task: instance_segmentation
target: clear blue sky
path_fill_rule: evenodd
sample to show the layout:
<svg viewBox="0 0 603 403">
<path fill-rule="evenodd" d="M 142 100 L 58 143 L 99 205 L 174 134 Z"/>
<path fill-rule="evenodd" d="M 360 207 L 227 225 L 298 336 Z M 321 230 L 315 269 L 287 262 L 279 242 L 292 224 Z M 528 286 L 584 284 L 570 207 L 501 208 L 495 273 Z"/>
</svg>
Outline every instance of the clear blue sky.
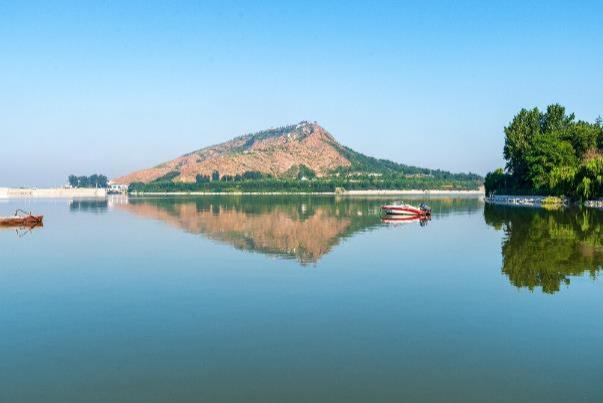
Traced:
<svg viewBox="0 0 603 403">
<path fill-rule="evenodd" d="M 583 120 L 594 120 L 603 110 L 603 2 L 489 1 L 339 2 L 196 2 L 162 1 L 36 2 L 0 1 L 0 186 L 63 184 L 68 174 L 106 173 L 110 178 L 152 165 L 247 132 L 304 120 L 317 120 L 341 142 L 367 154 L 426 167 L 482 173 L 502 165 L 503 127 L 521 107 L 543 106 L 558 101 Z"/>
</svg>

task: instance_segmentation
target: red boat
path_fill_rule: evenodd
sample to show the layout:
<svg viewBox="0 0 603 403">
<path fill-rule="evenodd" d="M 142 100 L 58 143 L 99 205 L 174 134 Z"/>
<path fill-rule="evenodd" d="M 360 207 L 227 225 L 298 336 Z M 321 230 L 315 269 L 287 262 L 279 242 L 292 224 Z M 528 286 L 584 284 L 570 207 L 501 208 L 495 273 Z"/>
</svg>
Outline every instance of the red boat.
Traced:
<svg viewBox="0 0 603 403">
<path fill-rule="evenodd" d="M 394 203 L 396 204 L 384 205 L 380 209 L 387 215 L 393 215 L 416 216 L 420 217 L 423 216 L 427 216 L 431 215 L 431 209 L 427 205 L 423 203 L 418 207 L 413 206 L 409 204 L 403 203 Z"/>
<path fill-rule="evenodd" d="M 39 226 L 43 225 L 43 215 L 35 216 L 22 210 L 17 210 L 14 216 L 4 217 L 0 217 L 0 226 L 11 227 L 32 227 Z"/>
</svg>

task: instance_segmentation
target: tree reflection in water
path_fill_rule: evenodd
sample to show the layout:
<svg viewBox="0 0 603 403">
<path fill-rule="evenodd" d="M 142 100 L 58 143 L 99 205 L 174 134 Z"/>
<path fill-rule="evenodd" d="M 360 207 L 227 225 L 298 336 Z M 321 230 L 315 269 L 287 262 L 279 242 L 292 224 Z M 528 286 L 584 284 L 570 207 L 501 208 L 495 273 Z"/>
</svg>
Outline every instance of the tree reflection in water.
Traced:
<svg viewBox="0 0 603 403">
<path fill-rule="evenodd" d="M 486 223 L 506 233 L 502 244 L 503 272 L 516 287 L 526 287 L 532 290 L 540 286 L 545 293 L 555 293 L 559 291 L 561 284 L 570 285 L 570 276 L 579 276 L 589 271 L 591 278 L 596 277 L 603 264 L 603 212 L 591 209 L 572 209 L 551 211 L 540 209 L 486 205 L 484 211 Z"/>
</svg>

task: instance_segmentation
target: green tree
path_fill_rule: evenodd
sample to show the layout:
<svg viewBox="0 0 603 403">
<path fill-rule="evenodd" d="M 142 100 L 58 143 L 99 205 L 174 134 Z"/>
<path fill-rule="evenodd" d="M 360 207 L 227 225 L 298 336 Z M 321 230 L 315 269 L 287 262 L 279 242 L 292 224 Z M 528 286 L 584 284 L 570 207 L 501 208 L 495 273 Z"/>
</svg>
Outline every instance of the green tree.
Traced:
<svg viewBox="0 0 603 403">
<path fill-rule="evenodd" d="M 504 128 L 505 136 L 505 143 L 503 151 L 504 157 L 507 162 L 506 169 L 520 181 L 526 177 L 528 171 L 528 167 L 525 156 L 530 147 L 532 139 L 536 136 L 541 133 L 541 114 L 537 107 L 531 110 L 523 109 L 516 115 L 508 126 Z"/>
<path fill-rule="evenodd" d="M 485 192 L 487 196 L 490 196 L 497 191 L 504 190 L 509 188 L 508 180 L 509 182 L 509 175 L 505 174 L 502 168 L 499 168 L 494 171 L 487 174 L 484 182 Z"/>
<path fill-rule="evenodd" d="M 255 180 L 260 179 L 264 176 L 263 175 L 261 172 L 257 171 L 247 171 L 243 173 L 242 178 L 242 179 L 251 180 Z"/>
<path fill-rule="evenodd" d="M 595 124 L 590 124 L 586 122 L 580 121 L 564 130 L 561 136 L 562 139 L 571 143 L 579 159 L 583 159 L 587 154 L 589 152 L 597 149 L 597 144 L 601 129 Z"/>
<path fill-rule="evenodd" d="M 565 165 L 567 166 L 557 166 L 552 169 L 549 176 L 549 188 L 552 194 L 559 195 L 573 196 L 575 191 L 575 178 L 577 170 L 576 166 Z"/>
<path fill-rule="evenodd" d="M 210 181 L 210 177 L 207 175 L 203 175 L 200 174 L 196 175 L 196 183 L 198 184 L 202 184 L 207 183 Z"/>
<path fill-rule="evenodd" d="M 591 198 L 598 197 L 603 194 L 603 156 L 599 156 L 582 163 L 576 174 L 576 194 L 578 198 L 585 200 Z"/>
<path fill-rule="evenodd" d="M 78 187 L 85 188 L 89 187 L 89 178 L 86 176 L 79 176 L 78 179 Z"/>
<path fill-rule="evenodd" d="M 99 173 L 98 178 L 98 187 L 103 188 L 107 188 L 108 186 L 108 178 L 104 175 L 100 175 Z"/>
<path fill-rule="evenodd" d="M 566 115 L 566 108 L 558 104 L 552 104 L 547 107 L 547 111 L 542 115 L 541 120 L 541 133 L 551 133 L 556 132 L 560 133 L 566 130 L 571 127 L 572 123 L 575 118 L 575 114 Z"/>
<path fill-rule="evenodd" d="M 565 141 L 559 141 L 554 135 L 542 133 L 536 136 L 532 140 L 531 147 L 526 151 L 525 158 L 528 173 L 527 177 L 532 187 L 538 191 L 542 191 L 550 193 L 551 173 L 555 167 L 560 167 L 575 166 L 577 162 L 574 149 L 570 143 Z"/>
<path fill-rule="evenodd" d="M 600 116 L 599 115 L 595 121 L 594 127 L 598 128 L 599 132 L 597 136 L 597 146 L 599 149 L 603 149 L 603 117 Z"/>
<path fill-rule="evenodd" d="M 316 173 L 305 165 L 301 164 L 299 167 L 299 170 L 297 175 L 297 179 L 301 180 L 302 178 L 311 179 L 316 177 Z"/>
<path fill-rule="evenodd" d="M 69 175 L 68 180 L 70 186 L 74 188 L 77 188 L 79 185 L 78 177 L 74 175 Z"/>
<path fill-rule="evenodd" d="M 94 188 L 98 187 L 98 175 L 96 174 L 94 174 L 90 176 L 88 180 L 89 186 L 90 187 Z"/>
</svg>

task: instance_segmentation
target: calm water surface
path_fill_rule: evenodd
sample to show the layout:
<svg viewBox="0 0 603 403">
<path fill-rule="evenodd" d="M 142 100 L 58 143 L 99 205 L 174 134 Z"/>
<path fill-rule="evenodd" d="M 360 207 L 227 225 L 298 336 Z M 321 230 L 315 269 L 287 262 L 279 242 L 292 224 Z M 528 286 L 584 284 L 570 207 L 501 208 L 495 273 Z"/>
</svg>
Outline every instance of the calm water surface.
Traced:
<svg viewBox="0 0 603 403">
<path fill-rule="evenodd" d="M 212 402 L 396 402 L 400 401 L 515 402 L 602 402 L 603 396 L 603 282 L 598 278 L 603 262 L 603 212 L 591 210 L 550 211 L 486 206 L 476 198 L 430 198 L 434 213 L 431 222 L 389 223 L 380 221 L 377 208 L 385 200 L 314 197 L 117 198 L 107 201 L 0 201 L 0 216 L 22 207 L 45 214 L 45 226 L 32 231 L 0 230 L 0 402 L 159 402 L 163 401 Z"/>
</svg>

